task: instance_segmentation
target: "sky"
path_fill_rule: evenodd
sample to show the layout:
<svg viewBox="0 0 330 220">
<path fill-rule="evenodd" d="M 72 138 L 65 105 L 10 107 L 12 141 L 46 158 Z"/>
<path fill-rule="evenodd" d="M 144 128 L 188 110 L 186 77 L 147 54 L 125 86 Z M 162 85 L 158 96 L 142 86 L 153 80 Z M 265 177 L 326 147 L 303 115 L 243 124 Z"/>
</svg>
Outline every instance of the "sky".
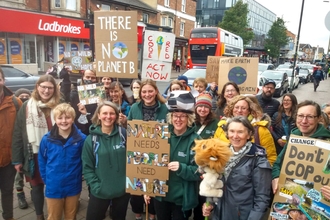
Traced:
<svg viewBox="0 0 330 220">
<path fill-rule="evenodd" d="M 330 32 L 325 25 L 325 18 L 327 14 L 330 10 L 330 2 L 323 2 L 323 0 L 304 0 L 304 7 L 300 35 L 299 44 L 309 44 L 314 47 L 318 47 L 316 46 L 322 47 L 327 51 L 328 46 L 329 42 Z M 285 24 L 288 30 L 293 33 L 297 36 L 298 32 L 300 16 L 302 5 L 303 0 L 254 0 L 267 8 L 271 11 L 276 14 L 277 17 L 281 17 L 286 22 Z"/>
</svg>

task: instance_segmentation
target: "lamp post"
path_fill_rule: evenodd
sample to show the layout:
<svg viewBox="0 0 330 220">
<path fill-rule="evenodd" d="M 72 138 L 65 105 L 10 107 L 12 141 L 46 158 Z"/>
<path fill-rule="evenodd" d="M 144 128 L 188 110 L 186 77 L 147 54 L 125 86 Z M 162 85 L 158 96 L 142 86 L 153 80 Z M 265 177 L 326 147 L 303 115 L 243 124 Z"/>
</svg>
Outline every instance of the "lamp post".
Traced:
<svg viewBox="0 0 330 220">
<path fill-rule="evenodd" d="M 294 76 L 296 63 L 298 52 L 299 42 L 301 26 L 303 14 L 304 6 L 304 1 L 306 0 L 302 0 L 302 4 L 300 18 L 298 31 L 296 45 L 294 57 L 294 60 L 292 73 L 290 85 L 290 91 L 288 92 L 292 93 L 293 89 Z"/>
</svg>

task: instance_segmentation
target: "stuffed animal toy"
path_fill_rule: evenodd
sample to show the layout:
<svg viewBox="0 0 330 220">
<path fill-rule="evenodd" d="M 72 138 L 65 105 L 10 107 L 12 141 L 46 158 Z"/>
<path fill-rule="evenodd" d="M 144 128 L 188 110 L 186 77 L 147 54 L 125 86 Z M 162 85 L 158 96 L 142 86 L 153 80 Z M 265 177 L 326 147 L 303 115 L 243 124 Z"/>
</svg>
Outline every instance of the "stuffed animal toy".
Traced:
<svg viewBox="0 0 330 220">
<path fill-rule="evenodd" d="M 229 148 L 229 144 L 213 137 L 212 139 L 200 140 L 195 140 L 195 147 L 191 150 L 195 151 L 195 161 L 199 168 L 199 172 L 203 173 L 203 179 L 200 185 L 200 195 L 208 197 L 216 197 L 212 199 L 217 201 L 217 198 L 222 197 L 222 192 L 223 182 L 219 179 L 221 179 L 221 175 L 226 165 L 232 154 L 231 150 Z"/>
</svg>

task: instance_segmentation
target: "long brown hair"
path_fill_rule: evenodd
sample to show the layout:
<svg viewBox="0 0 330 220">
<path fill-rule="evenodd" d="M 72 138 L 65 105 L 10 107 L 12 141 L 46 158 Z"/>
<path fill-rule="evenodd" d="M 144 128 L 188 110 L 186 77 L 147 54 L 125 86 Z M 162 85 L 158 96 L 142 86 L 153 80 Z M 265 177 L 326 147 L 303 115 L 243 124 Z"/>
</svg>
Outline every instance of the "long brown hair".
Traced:
<svg viewBox="0 0 330 220">
<path fill-rule="evenodd" d="M 40 76 L 40 77 L 36 83 L 33 91 L 31 95 L 31 97 L 40 102 L 41 98 L 38 91 L 38 87 L 41 83 L 46 82 L 50 82 L 54 87 L 54 91 L 53 95 L 51 99 L 55 100 L 54 101 L 55 106 L 49 106 L 51 107 L 55 107 L 58 103 L 59 105 L 60 99 L 61 97 L 60 92 L 55 80 L 52 75 L 46 74 L 48 75 L 44 75 Z"/>
<path fill-rule="evenodd" d="M 294 94 L 288 93 L 283 96 L 281 105 L 280 105 L 278 110 L 278 114 L 276 118 L 275 123 L 277 125 L 281 125 L 282 121 L 282 113 L 285 112 L 283 105 L 283 100 L 286 98 L 284 97 L 289 97 L 291 101 L 292 105 L 290 110 L 291 114 L 290 119 L 295 119 L 294 115 L 297 109 L 297 106 L 298 104 L 296 96 Z"/>
<path fill-rule="evenodd" d="M 222 89 L 220 94 L 219 95 L 219 101 L 217 102 L 217 106 L 220 108 L 224 106 L 226 104 L 226 100 L 224 96 L 225 92 L 227 86 L 232 85 L 235 89 L 239 96 L 240 94 L 239 88 L 238 85 L 234 82 L 230 81 L 225 84 L 224 85 Z"/>
<path fill-rule="evenodd" d="M 155 81 L 151 79 L 146 79 L 141 82 L 141 88 L 140 86 L 139 96 L 142 101 L 142 97 L 141 93 L 143 86 L 148 85 L 152 86 L 157 92 L 157 94 L 155 98 L 155 100 L 161 102 L 159 103 L 165 104 L 166 102 L 166 101 L 160 93 L 158 89 Z"/>
</svg>

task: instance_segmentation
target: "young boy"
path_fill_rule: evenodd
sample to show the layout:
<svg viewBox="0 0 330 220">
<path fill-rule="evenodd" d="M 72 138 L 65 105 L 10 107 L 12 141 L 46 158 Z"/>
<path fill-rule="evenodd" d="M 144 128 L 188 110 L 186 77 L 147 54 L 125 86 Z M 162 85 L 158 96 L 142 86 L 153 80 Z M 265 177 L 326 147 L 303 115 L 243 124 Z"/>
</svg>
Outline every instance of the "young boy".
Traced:
<svg viewBox="0 0 330 220">
<path fill-rule="evenodd" d="M 48 219 L 61 219 L 64 211 L 64 219 L 75 219 L 79 197 L 82 189 L 82 165 L 81 156 L 83 144 L 86 137 L 74 124 L 75 112 L 73 108 L 68 103 L 64 103 L 57 106 L 53 111 L 55 122 L 55 124 L 51 130 L 42 138 L 38 157 L 40 173 L 43 180 L 46 186 L 45 195 L 47 203 L 48 215 Z"/>
</svg>

